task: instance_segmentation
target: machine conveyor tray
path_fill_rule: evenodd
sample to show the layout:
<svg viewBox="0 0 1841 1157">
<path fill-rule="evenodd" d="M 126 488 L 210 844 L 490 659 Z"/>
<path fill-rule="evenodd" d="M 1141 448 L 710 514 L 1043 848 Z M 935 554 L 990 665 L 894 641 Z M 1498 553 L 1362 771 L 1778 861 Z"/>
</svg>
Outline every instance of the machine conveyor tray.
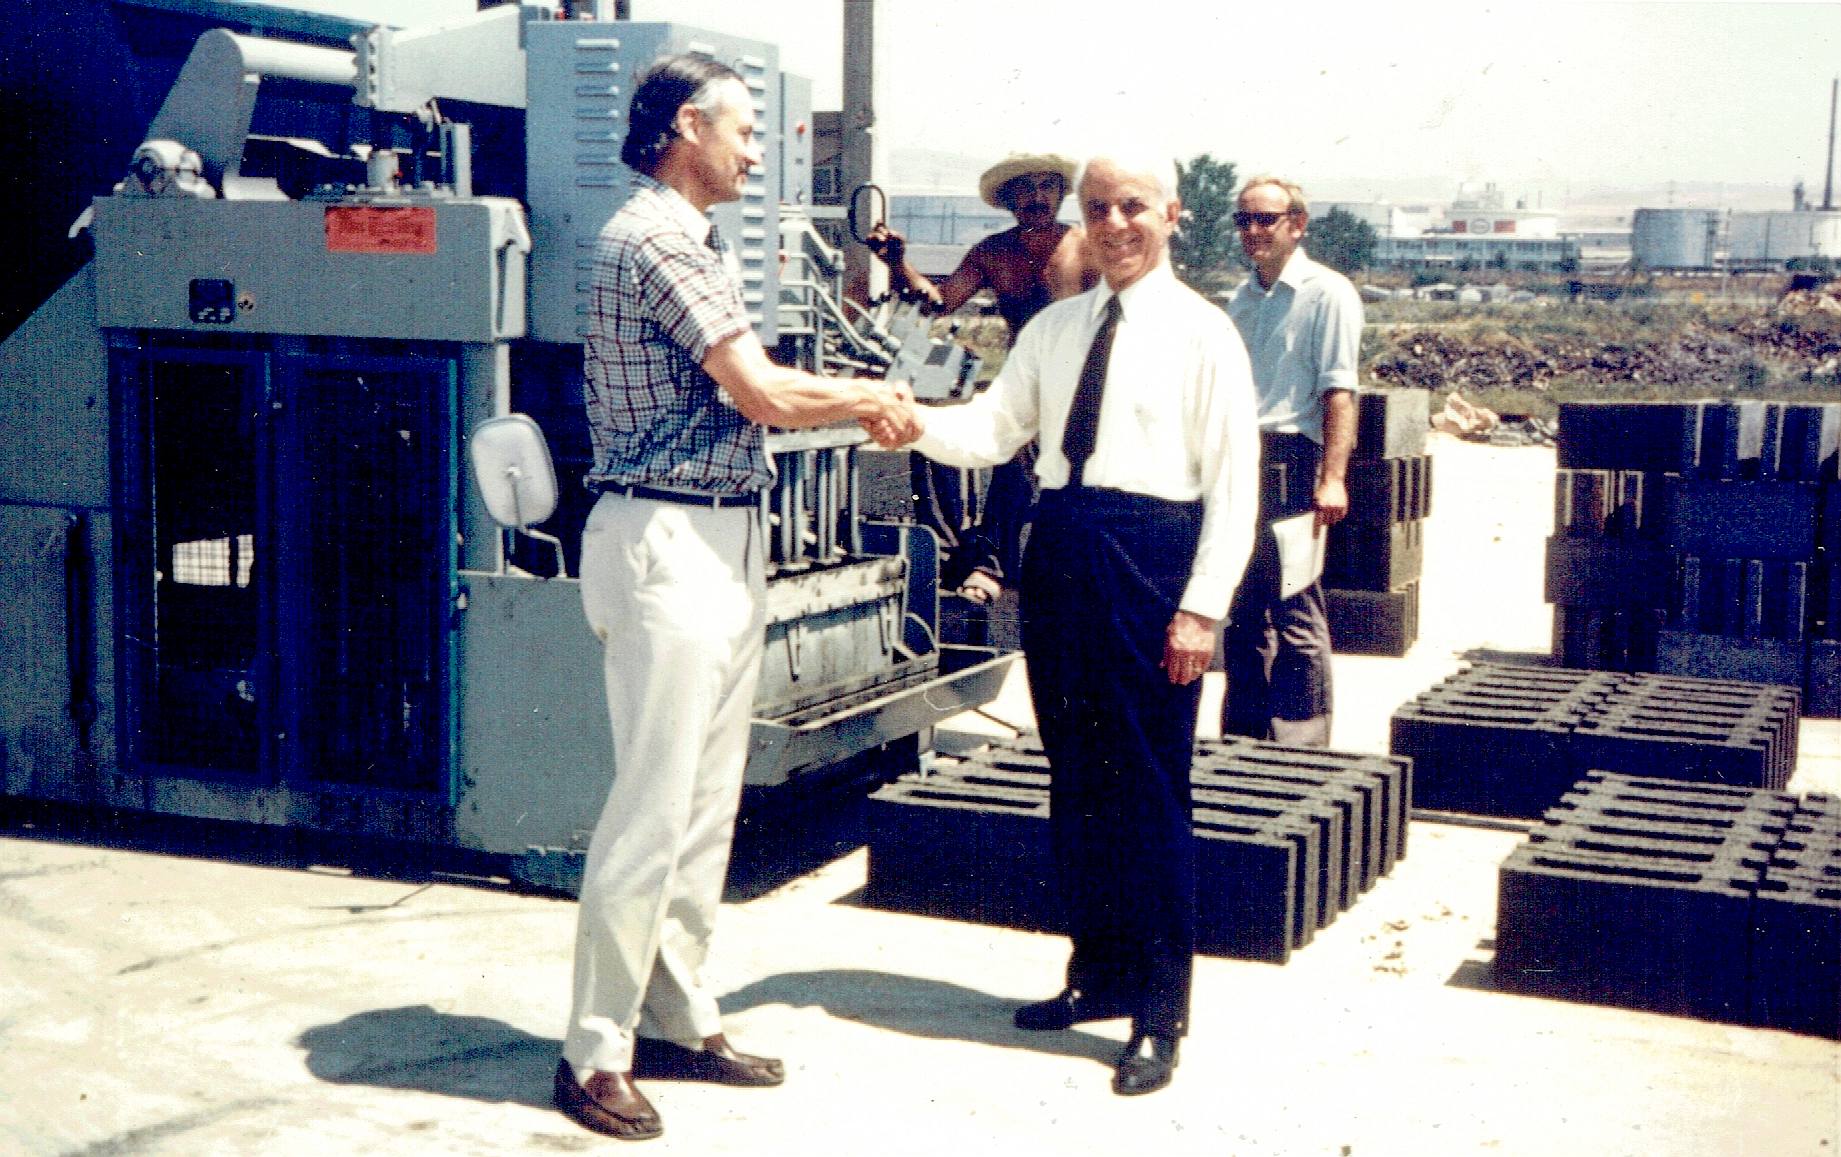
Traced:
<svg viewBox="0 0 1841 1157">
<path fill-rule="evenodd" d="M 769 787 L 785 782 L 802 769 L 831 764 L 881 744 L 933 726 L 948 717 L 992 700 L 1000 689 L 1009 664 L 1019 653 L 967 646 L 941 646 L 938 676 L 891 691 L 879 688 L 818 713 L 805 710 L 774 719 L 754 719 L 745 783 Z"/>
</svg>

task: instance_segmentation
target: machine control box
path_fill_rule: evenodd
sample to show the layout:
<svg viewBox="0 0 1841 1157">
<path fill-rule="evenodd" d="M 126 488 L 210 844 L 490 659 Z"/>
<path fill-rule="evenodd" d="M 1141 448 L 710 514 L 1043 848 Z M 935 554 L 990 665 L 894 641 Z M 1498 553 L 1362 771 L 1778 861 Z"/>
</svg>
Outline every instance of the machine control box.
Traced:
<svg viewBox="0 0 1841 1157">
<path fill-rule="evenodd" d="M 363 220 L 340 220 L 350 205 L 310 201 L 234 201 L 113 196 L 95 201 L 97 320 L 105 328 L 182 330 L 215 329 L 269 333 L 485 343 L 524 336 L 525 263 L 530 243 L 517 202 L 498 198 L 434 201 L 419 205 L 406 233 L 397 215 L 376 216 L 377 205 L 355 206 L 371 211 Z"/>
</svg>

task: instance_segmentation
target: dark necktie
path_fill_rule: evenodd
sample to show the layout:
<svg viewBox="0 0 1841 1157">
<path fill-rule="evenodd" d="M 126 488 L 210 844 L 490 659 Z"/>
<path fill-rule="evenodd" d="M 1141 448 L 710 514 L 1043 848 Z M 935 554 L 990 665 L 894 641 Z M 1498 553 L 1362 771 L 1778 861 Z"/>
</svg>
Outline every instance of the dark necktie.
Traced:
<svg viewBox="0 0 1841 1157">
<path fill-rule="evenodd" d="M 724 250 L 724 243 L 716 225 L 712 222 L 706 238 L 706 246 L 713 252 L 720 256 Z"/>
<path fill-rule="evenodd" d="M 1062 451 L 1070 466 L 1069 486 L 1081 486 L 1084 467 L 1094 450 L 1103 391 L 1113 340 L 1121 310 L 1118 297 L 1114 294 L 1107 302 L 1105 316 L 1094 337 L 1081 370 L 1062 440 Z"/>
</svg>

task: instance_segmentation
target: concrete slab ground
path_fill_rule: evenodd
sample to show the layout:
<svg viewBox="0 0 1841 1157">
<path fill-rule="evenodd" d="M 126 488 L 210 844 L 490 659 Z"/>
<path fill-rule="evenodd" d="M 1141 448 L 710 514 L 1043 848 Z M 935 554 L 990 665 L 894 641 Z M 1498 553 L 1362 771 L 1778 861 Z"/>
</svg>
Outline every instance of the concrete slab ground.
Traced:
<svg viewBox="0 0 1841 1157">
<path fill-rule="evenodd" d="M 724 910 L 711 976 L 740 1044 L 787 1057 L 789 1081 L 777 1091 L 651 1084 L 667 1133 L 640 1151 L 705 1155 L 1013 1154 L 1634 1155 L 1824 1155 L 1841 1146 L 1841 1045 L 1810 1037 L 1505 994 L 1490 984 L 1497 865 L 1522 837 L 1516 831 L 1415 822 L 1407 859 L 1285 966 L 1198 960 L 1192 1033 L 1170 1089 L 1133 1101 L 1109 1094 L 1110 1058 L 1125 1034 L 1123 1021 L 1030 1035 L 1009 1026 L 1011 1008 L 1057 988 L 1066 948 L 1058 938 L 877 911 L 858 902 L 867 860 L 860 849 Z M 621 1149 L 567 1122 L 547 1105 L 566 1001 L 574 905 L 436 873 L 361 874 L 333 865 L 282 868 L 151 852 L 16 824 L 0 832 L 0 1153 L 38 1156 L 572 1153 Z M 1551 619 L 1540 599 L 1541 542 L 1551 526 L 1552 451 L 1488 448 L 1439 439 L 1420 643 L 1403 659 L 1339 657 L 1335 747 L 1383 752 L 1391 711 L 1468 657 L 1546 652 Z M 1805 720 L 1796 790 L 1841 785 L 1841 725 Z M 986 713 L 954 721 L 956 732 L 994 732 L 1029 719 L 1027 692 L 1018 676 Z"/>
</svg>

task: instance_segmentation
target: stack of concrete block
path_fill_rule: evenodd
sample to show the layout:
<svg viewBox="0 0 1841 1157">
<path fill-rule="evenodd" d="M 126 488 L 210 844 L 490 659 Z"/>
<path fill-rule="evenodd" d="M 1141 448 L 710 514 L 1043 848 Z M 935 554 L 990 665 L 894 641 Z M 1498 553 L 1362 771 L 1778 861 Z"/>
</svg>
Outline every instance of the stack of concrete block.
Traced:
<svg viewBox="0 0 1841 1157">
<path fill-rule="evenodd" d="M 1328 532 L 1323 580 L 1334 650 L 1345 653 L 1403 656 L 1418 637 L 1419 583 L 1423 568 L 1424 524 L 1431 511 L 1433 460 L 1426 452 L 1429 411 L 1428 393 L 1418 389 L 1373 389 L 1358 396 L 1358 441 L 1348 469 L 1349 516 Z M 1300 480 L 1286 484 L 1311 485 L 1315 480 Z"/>
<path fill-rule="evenodd" d="M 1561 468 L 1556 479 L 1555 530 L 1547 542 L 1545 599 L 1555 607 L 1555 654 L 1568 666 L 1624 671 L 1653 670 L 1657 639 L 1674 579 L 1672 558 L 1653 533 L 1656 523 L 1643 521 L 1645 472 Z"/>
<path fill-rule="evenodd" d="M 1651 674 L 1476 664 L 1450 677 L 1398 708 L 1391 720 L 1391 751 L 1414 761 L 1418 805 L 1427 810 L 1537 819 L 1586 771 L 1603 770 L 1681 781 L 1780 790 L 1794 771 L 1799 731 L 1800 693 L 1789 687 Z"/>
<path fill-rule="evenodd" d="M 1841 910 L 1841 849 L 1833 797 L 1796 798 L 1775 792 L 1590 772 L 1564 797 L 1501 866 L 1495 975 L 1505 989 L 1835 1036 L 1841 1035 Z"/>
<path fill-rule="evenodd" d="M 1412 799 L 1411 764 L 1404 759 L 1295 748 L 1245 739 L 1200 743 L 1192 773 L 1197 860 L 1198 950 L 1214 955 L 1283 963 L 1403 858 Z M 925 774 L 903 777 L 870 798 L 866 822 L 869 862 L 866 901 L 886 908 L 1036 930 L 1062 930 L 1049 841 L 1049 769 L 1035 736 L 1027 735 L 959 757 L 934 755 Z"/>
<path fill-rule="evenodd" d="M 1547 558 L 1547 598 L 1555 607 L 1555 655 L 1568 666 L 1699 675 L 1800 687 L 1810 715 L 1841 716 L 1841 454 L 1841 405 L 1747 402 L 1569 403 L 1561 405 L 1555 527 Z"/>
</svg>

